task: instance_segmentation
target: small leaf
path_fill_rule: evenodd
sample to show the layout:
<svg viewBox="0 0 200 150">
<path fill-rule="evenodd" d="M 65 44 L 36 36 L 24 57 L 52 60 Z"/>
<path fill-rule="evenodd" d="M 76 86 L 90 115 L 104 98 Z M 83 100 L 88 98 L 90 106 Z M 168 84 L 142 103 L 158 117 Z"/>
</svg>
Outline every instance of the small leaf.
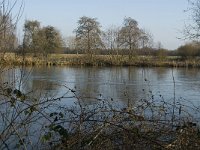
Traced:
<svg viewBox="0 0 200 150">
<path fill-rule="evenodd" d="M 54 120 L 54 122 L 58 121 L 58 117 L 56 116 Z"/>
<path fill-rule="evenodd" d="M 52 113 L 50 113 L 50 117 L 52 117 L 58 114 L 59 113 L 54 112 Z"/>
<path fill-rule="evenodd" d="M 21 98 L 20 96 L 21 101 L 24 101 L 26 98 L 25 94 L 22 94 Z"/>
<path fill-rule="evenodd" d="M 31 106 L 30 109 L 31 112 L 33 112 L 37 110 L 34 106 Z"/>
<path fill-rule="evenodd" d="M 12 89 L 11 88 L 7 88 L 6 91 L 7 94 L 10 95 L 12 91 Z"/>
<path fill-rule="evenodd" d="M 27 111 L 26 109 L 24 112 L 25 115 L 28 115 L 29 113 L 28 109 Z"/>
<path fill-rule="evenodd" d="M 60 112 L 59 114 L 60 118 L 63 118 L 64 117 L 63 113 Z"/>
<path fill-rule="evenodd" d="M 11 102 L 11 107 L 14 107 L 15 105 L 16 99 L 13 97 L 11 97 L 10 104 Z"/>
<path fill-rule="evenodd" d="M 42 141 L 45 141 L 43 142 L 48 141 L 50 140 L 52 136 L 51 132 L 49 132 L 42 137 Z"/>
</svg>

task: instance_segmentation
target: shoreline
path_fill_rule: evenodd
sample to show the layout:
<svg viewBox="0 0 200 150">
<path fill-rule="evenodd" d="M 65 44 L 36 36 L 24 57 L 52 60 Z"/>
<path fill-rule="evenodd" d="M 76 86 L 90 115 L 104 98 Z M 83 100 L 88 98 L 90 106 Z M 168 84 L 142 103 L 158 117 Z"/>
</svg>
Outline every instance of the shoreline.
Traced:
<svg viewBox="0 0 200 150">
<path fill-rule="evenodd" d="M 87 55 L 81 54 L 50 54 L 47 59 L 41 56 L 35 57 L 28 55 L 23 58 L 22 56 L 16 55 L 13 53 L 9 53 L 4 55 L 3 60 L 1 56 L 1 64 L 19 66 L 17 65 L 36 66 L 94 66 L 99 67 L 108 66 L 112 67 L 113 66 L 125 66 L 146 67 L 175 67 L 180 68 L 178 67 L 193 68 L 200 68 L 200 58 L 193 58 L 183 59 L 179 57 L 175 56 L 169 56 L 162 58 L 161 58 L 154 56 L 134 56 L 130 59 L 127 55 L 94 55 L 91 60 Z"/>
</svg>

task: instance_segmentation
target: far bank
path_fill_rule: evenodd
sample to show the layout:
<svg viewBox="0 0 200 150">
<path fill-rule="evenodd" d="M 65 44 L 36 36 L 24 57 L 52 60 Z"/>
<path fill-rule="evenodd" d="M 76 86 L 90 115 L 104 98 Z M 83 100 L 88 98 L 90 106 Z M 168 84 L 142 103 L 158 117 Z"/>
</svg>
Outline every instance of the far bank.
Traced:
<svg viewBox="0 0 200 150">
<path fill-rule="evenodd" d="M 7 53 L 5 54 L 1 54 L 1 64 L 10 65 L 15 65 L 38 66 L 42 65 L 53 66 L 127 66 L 148 67 L 192 67 L 197 68 L 195 67 L 200 67 L 200 58 L 198 57 L 183 58 L 178 56 L 168 56 L 164 57 L 150 56 L 131 56 L 131 57 L 127 55 L 96 55 L 90 56 L 82 54 L 50 54 L 46 57 L 40 56 L 32 56 L 32 54 L 28 54 L 23 56 L 21 55 L 17 55 L 13 53 Z"/>
</svg>

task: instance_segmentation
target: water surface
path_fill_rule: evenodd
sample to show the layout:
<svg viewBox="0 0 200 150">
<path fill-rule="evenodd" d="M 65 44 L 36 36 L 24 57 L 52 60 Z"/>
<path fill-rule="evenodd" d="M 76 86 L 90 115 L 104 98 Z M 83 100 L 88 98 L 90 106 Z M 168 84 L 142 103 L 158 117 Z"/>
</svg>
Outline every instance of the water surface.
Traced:
<svg viewBox="0 0 200 150">
<path fill-rule="evenodd" d="M 23 86 L 20 88 L 27 93 L 33 91 L 37 91 L 43 94 L 48 93 L 55 97 L 61 95 L 67 91 L 65 87 L 59 85 L 65 85 L 65 86 L 75 90 L 77 95 L 84 99 L 87 104 L 91 103 L 93 99 L 100 97 L 106 99 L 112 99 L 117 102 L 123 104 L 127 104 L 128 100 L 134 103 L 139 101 L 142 99 L 147 99 L 153 95 L 155 99 L 165 99 L 165 101 L 171 101 L 175 98 L 179 101 L 189 104 L 193 104 L 196 106 L 200 105 L 200 70 L 198 69 L 174 68 L 176 69 L 168 68 L 148 68 L 126 67 L 57 67 L 36 67 L 32 68 L 26 68 L 23 72 Z M 15 78 L 20 78 L 21 73 L 19 68 L 14 70 Z M 69 98 L 65 100 L 65 105 L 73 105 L 74 99 Z M 9 77 L 13 77 L 10 72 Z M 68 93 L 69 97 L 72 94 Z"/>
</svg>

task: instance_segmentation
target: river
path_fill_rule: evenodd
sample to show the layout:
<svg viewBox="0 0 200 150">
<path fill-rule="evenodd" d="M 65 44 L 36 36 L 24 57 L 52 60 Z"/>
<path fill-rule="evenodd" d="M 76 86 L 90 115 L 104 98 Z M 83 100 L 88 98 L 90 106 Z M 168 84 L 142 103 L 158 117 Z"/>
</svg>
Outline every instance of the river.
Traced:
<svg viewBox="0 0 200 150">
<path fill-rule="evenodd" d="M 8 142 L 11 147 L 15 147 L 18 143 L 17 137 L 11 136 L 10 129 L 6 127 L 12 122 L 19 126 L 19 133 L 26 133 L 23 131 L 29 131 L 33 136 L 29 138 L 33 145 L 29 145 L 29 140 L 26 141 L 28 148 L 35 148 L 35 144 L 40 147 L 42 145 L 39 140 L 47 129 L 41 127 L 48 127 L 48 125 L 52 123 L 52 112 L 57 112 L 60 116 L 65 115 L 65 121 L 70 120 L 69 122 L 75 118 L 76 118 L 76 113 L 80 116 L 79 112 L 81 107 L 77 107 L 77 112 L 75 107 L 77 103 L 77 99 L 81 100 L 91 112 L 96 109 L 95 105 L 90 105 L 100 102 L 103 106 L 107 106 L 104 102 L 109 101 L 109 103 L 105 103 L 110 105 L 110 102 L 124 112 L 124 106 L 131 104 L 139 104 L 144 100 L 152 102 L 169 102 L 171 105 L 162 105 L 165 106 L 170 106 L 169 109 L 166 109 L 164 115 L 165 119 L 171 119 L 173 112 L 173 108 L 171 104 L 175 102 L 178 106 L 175 112 L 176 118 L 187 117 L 188 112 L 192 114 L 196 119 L 200 120 L 199 115 L 199 111 L 193 111 L 186 108 L 195 108 L 200 106 L 200 69 L 174 68 L 149 68 L 127 67 L 51 67 L 41 66 L 41 67 L 11 68 L 1 74 L 1 83 L 3 80 L 3 85 L 8 83 L 21 91 L 31 97 L 31 99 L 24 103 L 22 99 L 17 103 L 14 103 L 12 97 L 10 103 L 7 103 L 7 100 L 2 99 L 1 108 L 0 131 L 8 134 Z M 39 106 L 29 107 L 33 99 L 32 97 L 43 100 L 42 98 L 53 98 L 62 97 L 64 94 L 64 97 L 55 101 L 48 101 Z M 146 118 L 150 118 L 151 114 L 154 118 L 155 114 L 154 110 L 152 113 L 151 108 L 144 111 Z M 160 115 L 162 112 L 161 107 L 154 107 L 155 110 L 159 109 L 157 114 Z M 97 113 L 96 119 L 98 118 L 101 113 Z M 29 123 L 29 119 L 35 121 Z M 14 106 L 9 104 L 13 102 Z M 1 143 L 0 147 L 5 145 Z M 185 113 L 181 113 L 183 109 Z M 18 120 L 20 124 L 16 124 Z M 22 121 L 24 125 L 20 125 Z M 71 111 L 70 107 L 74 108 Z M 142 107 L 134 107 L 137 108 L 144 108 Z M 38 111 L 30 109 L 33 108 Z M 85 110 L 86 113 L 89 110 Z M 66 126 L 71 124 L 65 124 Z"/>
<path fill-rule="evenodd" d="M 134 103 L 139 101 L 142 99 L 147 99 L 153 95 L 156 100 L 163 99 L 166 101 L 170 101 L 174 99 L 183 103 L 198 106 L 200 105 L 200 69 L 174 68 L 149 68 L 127 67 L 35 67 L 33 68 L 26 68 L 23 72 L 23 80 L 21 88 L 25 93 L 38 90 L 41 93 L 48 93 L 52 96 L 59 96 L 66 92 L 66 87 L 74 90 L 78 96 L 85 100 L 85 102 L 89 104 L 100 97 L 104 99 L 111 99 L 121 104 L 127 104 L 128 100 Z M 19 68 L 14 69 L 15 79 L 19 79 L 21 76 L 21 72 Z M 70 98 L 65 100 L 64 104 L 69 105 L 73 105 L 74 100 Z M 11 76 L 13 79 L 13 73 L 6 76 L 10 80 Z M 66 85 L 64 87 L 59 85 Z"/>
</svg>

